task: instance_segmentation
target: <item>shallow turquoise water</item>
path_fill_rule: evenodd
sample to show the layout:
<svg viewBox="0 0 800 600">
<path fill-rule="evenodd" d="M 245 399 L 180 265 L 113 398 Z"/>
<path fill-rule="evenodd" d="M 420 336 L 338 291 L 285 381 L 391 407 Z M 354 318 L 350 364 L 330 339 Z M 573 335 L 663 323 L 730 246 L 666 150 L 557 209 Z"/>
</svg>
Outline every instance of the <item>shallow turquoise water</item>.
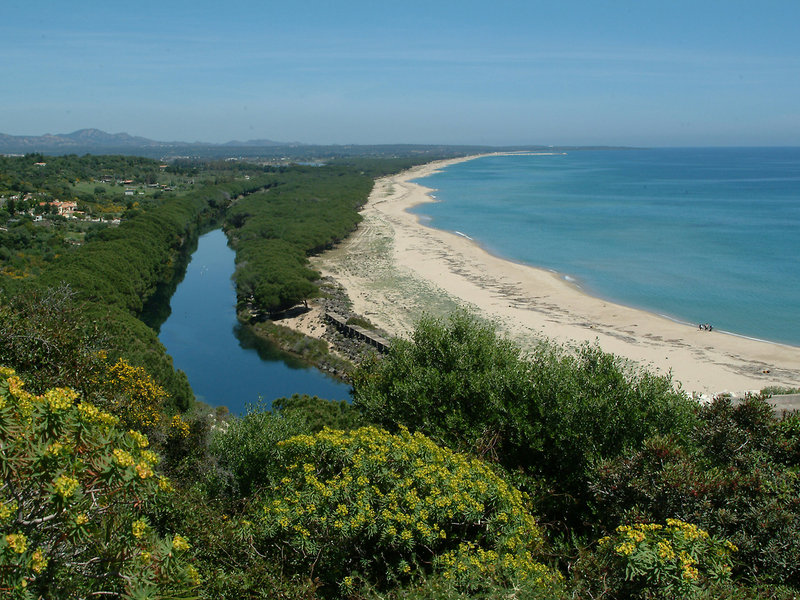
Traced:
<svg viewBox="0 0 800 600">
<path fill-rule="evenodd" d="M 222 230 L 215 230 L 200 237 L 185 276 L 170 300 L 171 314 L 160 327 L 159 338 L 173 358 L 175 367 L 185 372 L 197 398 L 213 406 L 226 405 L 232 413 L 244 414 L 248 404 L 256 404 L 261 398 L 268 409 L 274 399 L 298 393 L 336 400 L 349 400 L 349 387 L 280 351 L 270 344 L 246 334 L 237 321 L 235 312 L 236 296 L 231 276 L 234 270 L 234 251 L 227 246 L 227 240 Z"/>
<path fill-rule="evenodd" d="M 431 226 L 468 235 L 496 255 L 558 272 L 576 281 L 587 293 L 691 323 L 712 323 L 718 330 L 800 346 L 800 148 L 694 148 L 571 152 L 566 155 L 538 156 L 491 156 L 457 164 L 418 182 L 435 189 L 436 202 L 415 208 Z"/>
</svg>

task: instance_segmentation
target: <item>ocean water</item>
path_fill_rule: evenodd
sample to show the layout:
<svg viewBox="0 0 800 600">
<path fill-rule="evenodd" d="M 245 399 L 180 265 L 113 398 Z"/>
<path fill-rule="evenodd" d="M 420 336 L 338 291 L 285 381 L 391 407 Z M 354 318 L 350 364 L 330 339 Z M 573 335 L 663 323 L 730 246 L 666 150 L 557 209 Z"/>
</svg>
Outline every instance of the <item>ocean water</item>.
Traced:
<svg viewBox="0 0 800 600">
<path fill-rule="evenodd" d="M 436 202 L 414 208 L 427 225 L 468 236 L 495 255 L 557 272 L 589 294 L 693 324 L 709 323 L 719 330 L 739 335 L 800 346 L 800 148 L 687 148 L 671 149 L 573 151 L 563 155 L 522 155 L 485 157 L 454 165 L 417 182 L 433 189 Z"/>
</svg>

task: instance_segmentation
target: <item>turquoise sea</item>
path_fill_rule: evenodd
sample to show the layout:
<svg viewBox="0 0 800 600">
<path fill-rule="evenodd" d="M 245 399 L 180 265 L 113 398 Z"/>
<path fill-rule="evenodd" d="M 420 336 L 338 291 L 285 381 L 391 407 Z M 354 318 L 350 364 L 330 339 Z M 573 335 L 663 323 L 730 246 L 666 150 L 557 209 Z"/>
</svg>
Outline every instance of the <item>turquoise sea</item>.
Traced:
<svg viewBox="0 0 800 600">
<path fill-rule="evenodd" d="M 418 206 L 415 211 L 430 226 L 468 236 L 495 255 L 557 272 L 590 294 L 692 324 L 709 323 L 719 330 L 739 335 L 800 346 L 800 148 L 673 148 L 667 149 L 572 151 L 565 154 L 490 156 L 454 165 L 417 182 L 433 189 L 437 202 Z"/>
</svg>

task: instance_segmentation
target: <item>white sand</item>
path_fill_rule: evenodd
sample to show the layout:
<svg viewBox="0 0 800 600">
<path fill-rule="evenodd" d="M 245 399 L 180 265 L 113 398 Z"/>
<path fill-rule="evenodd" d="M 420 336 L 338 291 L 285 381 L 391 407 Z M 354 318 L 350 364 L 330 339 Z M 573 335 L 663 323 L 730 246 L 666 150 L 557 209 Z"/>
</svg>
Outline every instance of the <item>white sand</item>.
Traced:
<svg viewBox="0 0 800 600">
<path fill-rule="evenodd" d="M 465 237 L 425 227 L 407 209 L 420 203 L 432 201 L 431 190 L 410 182 L 445 166 L 475 157 L 426 164 L 394 176 L 378 179 L 363 213 L 364 219 L 355 233 L 339 247 L 312 260 L 314 267 L 345 286 L 356 311 L 393 335 L 407 335 L 423 312 L 440 317 L 459 305 L 497 323 L 501 332 L 526 349 L 533 348 L 542 335 L 561 343 L 598 342 L 602 350 L 620 355 L 661 374 L 670 371 L 686 392 L 698 394 L 740 393 L 773 385 L 800 387 L 800 348 L 756 341 L 714 331 L 704 331 L 651 314 L 590 297 L 554 273 L 510 262 L 493 256 Z"/>
</svg>

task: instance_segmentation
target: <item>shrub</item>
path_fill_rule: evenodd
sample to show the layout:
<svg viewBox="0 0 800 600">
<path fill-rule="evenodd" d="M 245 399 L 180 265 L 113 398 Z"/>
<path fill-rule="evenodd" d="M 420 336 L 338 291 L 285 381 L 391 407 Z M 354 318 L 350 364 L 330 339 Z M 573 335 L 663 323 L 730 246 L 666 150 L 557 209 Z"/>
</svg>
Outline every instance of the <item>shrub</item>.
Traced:
<svg viewBox="0 0 800 600">
<path fill-rule="evenodd" d="M 211 454 L 216 457 L 223 475 L 227 475 L 227 480 L 215 484 L 234 496 L 243 497 L 250 496 L 254 491 L 271 483 L 281 476 L 277 443 L 299 433 L 305 433 L 310 431 L 301 418 L 290 414 L 277 416 L 257 406 L 248 408 L 248 414 L 243 418 L 230 420 L 225 429 L 221 429 L 212 436 L 210 450 Z"/>
<path fill-rule="evenodd" d="M 100 363 L 99 351 L 109 344 L 108 336 L 92 324 L 87 323 L 82 313 L 83 307 L 75 301 L 76 293 L 67 284 L 43 290 L 27 290 L 10 298 L 0 296 L 0 338 L 3 342 L 0 346 L 0 364 L 12 366 L 16 372 L 24 374 L 35 392 L 41 392 L 49 387 L 64 386 L 81 389 Z"/>
<path fill-rule="evenodd" d="M 731 555 L 737 548 L 730 542 L 716 538 L 694 525 L 673 519 L 667 519 L 666 524 L 646 523 L 619 526 L 612 535 L 599 540 L 595 559 L 599 566 L 600 577 L 596 584 L 602 581 L 604 591 L 618 598 L 697 598 L 711 585 L 730 583 L 731 569 Z"/>
<path fill-rule="evenodd" d="M 25 391 L 23 381 L 10 369 L 0 367 L 0 471 L 3 475 L 0 497 L 0 590 L 10 597 L 85 597 L 89 595 L 121 595 L 159 597 L 163 594 L 179 595 L 190 591 L 197 581 L 197 573 L 181 558 L 189 544 L 179 535 L 160 537 L 149 524 L 145 509 L 170 487 L 169 481 L 154 474 L 158 456 L 147 449 L 148 439 L 138 431 L 120 429 L 118 419 L 87 402 L 75 403 L 78 393 L 66 388 L 51 389 L 37 397 Z"/>
<path fill-rule="evenodd" d="M 260 547 L 279 547 L 286 571 L 320 579 L 329 591 L 338 587 L 345 595 L 362 583 L 383 587 L 409 580 L 414 572 L 436 572 L 463 590 L 476 591 L 491 580 L 509 586 L 524 584 L 542 589 L 558 584 L 559 576 L 533 558 L 543 545 L 542 533 L 529 511 L 523 494 L 508 485 L 484 463 L 440 447 L 424 436 L 401 430 L 397 436 L 371 426 L 348 432 L 325 430 L 314 435 L 299 435 L 278 443 L 284 476 L 265 494 L 263 512 L 258 523 Z"/>
<path fill-rule="evenodd" d="M 283 416 L 293 415 L 303 420 L 309 431 L 314 433 L 320 431 L 325 427 L 343 430 L 355 429 L 364 424 L 357 410 L 349 403 L 345 401 L 333 401 L 321 399 L 316 396 L 294 394 L 288 398 L 279 398 L 273 401 L 272 406 L 273 410 Z"/>
<path fill-rule="evenodd" d="M 550 516 L 563 521 L 566 510 L 576 510 L 575 519 L 588 517 L 585 503 L 590 499 L 586 487 L 592 465 L 599 459 L 614 457 L 656 433 L 670 433 L 687 438 L 694 423 L 694 403 L 673 388 L 671 379 L 629 369 L 621 360 L 587 344 L 573 352 L 544 343 L 528 358 L 513 344 L 496 336 L 494 328 L 458 311 L 445 322 L 427 318 L 421 320 L 410 341 L 396 340 L 387 356 L 359 370 L 354 377 L 354 403 L 369 420 L 393 431 L 402 425 L 425 434 L 446 445 L 497 461 L 509 471 L 547 479 L 554 493 L 546 500 L 554 505 Z"/>
<path fill-rule="evenodd" d="M 724 465 L 711 467 L 699 452 L 693 452 L 667 438 L 654 438 L 646 442 L 643 449 L 598 466 L 596 479 L 592 483 L 600 525 L 613 522 L 660 521 L 670 516 L 694 523 L 715 535 L 729 539 L 738 546 L 736 571 L 755 579 L 784 584 L 800 585 L 800 480 L 795 467 L 788 467 L 772 460 L 763 451 L 741 452 Z"/>
<path fill-rule="evenodd" d="M 100 352 L 101 363 L 98 367 L 99 375 L 92 380 L 97 384 L 91 395 L 96 404 L 120 418 L 123 426 L 148 431 L 164 427 L 164 403 L 168 396 L 167 392 L 152 379 L 144 368 L 132 366 L 122 358 L 111 364 L 106 358 L 106 353 Z"/>
</svg>

